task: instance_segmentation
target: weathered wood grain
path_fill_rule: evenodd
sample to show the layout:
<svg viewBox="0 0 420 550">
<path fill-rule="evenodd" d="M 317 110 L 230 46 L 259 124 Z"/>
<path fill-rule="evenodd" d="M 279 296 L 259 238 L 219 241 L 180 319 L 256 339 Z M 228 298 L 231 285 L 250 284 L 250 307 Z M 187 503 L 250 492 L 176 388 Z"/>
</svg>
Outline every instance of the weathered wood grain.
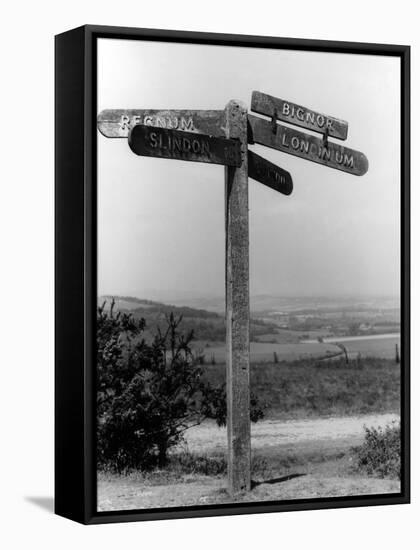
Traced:
<svg viewBox="0 0 420 550">
<path fill-rule="evenodd" d="M 280 124 L 273 125 L 268 121 L 253 115 L 248 115 L 248 139 L 250 143 L 258 143 L 292 155 L 355 175 L 361 176 L 367 172 L 368 168 L 368 160 L 363 153 L 340 145 L 329 141 L 325 146 L 322 139 L 285 126 Z"/>
<path fill-rule="evenodd" d="M 209 136 L 201 134 L 176 130 L 172 130 L 142 125 L 135 125 L 128 135 L 128 142 L 131 149 L 136 155 L 170 159 L 208 163 L 239 167 L 241 163 L 240 142 L 236 140 Z"/>
<path fill-rule="evenodd" d="M 137 124 L 156 127 L 201 133 L 218 137 L 225 137 L 225 114 L 223 110 L 170 110 L 148 109 L 108 109 L 100 112 L 97 118 L 97 123 L 99 131 L 106 137 L 113 138 L 127 138 L 130 130 Z"/>
<path fill-rule="evenodd" d="M 226 230 L 226 358 L 228 457 L 228 478 L 229 492 L 233 494 L 250 489 L 250 472 L 251 450 L 250 425 L 249 353 L 249 230 L 248 205 L 247 108 L 241 103 L 232 100 L 226 107 L 227 123 L 227 137 L 240 139 L 242 160 L 241 168 L 227 167 L 225 180 Z"/>
<path fill-rule="evenodd" d="M 248 150 L 248 173 L 249 177 L 285 195 L 291 195 L 293 188 L 293 184 L 291 174 L 252 151 Z"/>
<path fill-rule="evenodd" d="M 294 125 L 325 134 L 328 129 L 328 135 L 343 140 L 347 139 L 348 129 L 348 124 L 346 121 L 317 112 L 297 104 L 256 91 L 252 92 L 251 111 L 271 117 L 275 115 L 277 119 Z"/>
</svg>

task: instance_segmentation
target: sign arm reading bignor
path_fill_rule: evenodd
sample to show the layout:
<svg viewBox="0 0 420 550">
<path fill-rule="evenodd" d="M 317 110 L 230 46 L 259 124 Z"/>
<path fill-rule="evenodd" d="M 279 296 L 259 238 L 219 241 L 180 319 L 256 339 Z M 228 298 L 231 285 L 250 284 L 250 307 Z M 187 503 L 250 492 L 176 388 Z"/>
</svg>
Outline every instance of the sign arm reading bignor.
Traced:
<svg viewBox="0 0 420 550">
<path fill-rule="evenodd" d="M 276 123 L 274 130 L 270 121 L 248 114 L 248 139 L 250 143 L 257 143 L 292 155 L 355 175 L 361 176 L 367 172 L 368 168 L 368 159 L 363 153 L 340 145 L 332 142 L 325 144 L 323 140 L 314 136 L 305 133 Z"/>
<path fill-rule="evenodd" d="M 343 140 L 347 140 L 348 128 L 348 122 L 317 112 L 297 104 L 256 91 L 252 92 L 251 111 L 274 118 L 281 121 L 324 134 L 328 131 L 328 136 Z"/>
</svg>

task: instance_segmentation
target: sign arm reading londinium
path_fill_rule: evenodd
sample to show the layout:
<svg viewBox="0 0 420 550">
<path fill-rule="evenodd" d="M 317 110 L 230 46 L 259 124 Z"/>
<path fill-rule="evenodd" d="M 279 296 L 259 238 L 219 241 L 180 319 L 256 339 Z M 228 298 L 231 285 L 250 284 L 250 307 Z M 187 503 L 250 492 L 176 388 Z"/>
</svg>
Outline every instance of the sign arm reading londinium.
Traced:
<svg viewBox="0 0 420 550">
<path fill-rule="evenodd" d="M 256 116 L 249 114 L 248 117 L 250 132 L 249 140 L 253 143 L 257 143 L 317 163 L 358 176 L 364 175 L 368 169 L 368 161 L 366 157 L 363 153 L 329 141 L 327 148 L 324 144 L 323 139 L 305 133 L 277 123 L 277 130 L 273 134 L 271 122 Z"/>
</svg>

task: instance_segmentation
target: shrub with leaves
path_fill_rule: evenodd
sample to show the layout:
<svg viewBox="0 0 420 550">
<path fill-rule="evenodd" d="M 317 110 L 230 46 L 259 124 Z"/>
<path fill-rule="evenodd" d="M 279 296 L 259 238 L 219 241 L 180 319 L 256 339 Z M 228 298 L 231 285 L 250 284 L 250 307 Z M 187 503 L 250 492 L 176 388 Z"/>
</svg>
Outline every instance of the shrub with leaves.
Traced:
<svg viewBox="0 0 420 550">
<path fill-rule="evenodd" d="M 215 419 L 218 426 L 226 426 L 227 417 L 227 413 L 226 390 L 224 385 L 216 388 L 208 387 L 207 399 L 204 400 L 202 404 L 202 411 L 206 418 L 210 418 Z M 266 403 L 261 403 L 257 396 L 251 392 L 250 397 L 250 418 L 252 422 L 257 422 L 265 417 L 264 411 L 269 407 Z"/>
<path fill-rule="evenodd" d="M 358 468 L 364 471 L 369 475 L 376 476 L 383 478 L 400 478 L 401 474 L 401 447 L 400 424 L 393 423 L 383 428 L 369 428 L 365 427 L 365 439 L 363 445 L 355 449 L 357 456 L 357 462 Z"/>
<path fill-rule="evenodd" d="M 182 441 L 184 432 L 192 426 L 199 424 L 206 418 L 214 418 L 220 426 L 226 423 L 226 397 L 225 386 L 213 387 L 202 379 L 203 372 L 199 360 L 190 347 L 194 333 L 183 335 L 178 330 L 183 317 L 176 319 L 172 313 L 167 318 L 167 326 L 164 331 L 158 330 L 151 343 L 146 342 L 142 337 L 145 327 L 144 319 L 137 320 L 129 313 L 116 312 L 114 301 L 108 309 L 105 304 L 98 308 L 97 321 L 97 452 L 99 466 L 121 471 L 136 468 L 146 468 L 156 465 L 163 466 L 167 460 L 168 449 Z M 256 421 L 265 416 L 254 395 L 251 401 L 251 420 Z"/>
</svg>

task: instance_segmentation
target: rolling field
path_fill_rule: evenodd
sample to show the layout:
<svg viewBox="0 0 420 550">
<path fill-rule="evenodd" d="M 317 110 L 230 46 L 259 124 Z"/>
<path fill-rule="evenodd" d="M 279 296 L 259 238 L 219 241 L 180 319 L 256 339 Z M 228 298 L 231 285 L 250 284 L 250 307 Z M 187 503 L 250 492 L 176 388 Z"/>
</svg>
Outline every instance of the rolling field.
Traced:
<svg viewBox="0 0 420 550">
<path fill-rule="evenodd" d="M 400 336 L 395 336 L 391 338 L 364 338 L 343 342 L 350 353 L 360 353 L 364 357 L 368 356 L 370 357 L 391 358 L 395 357 L 396 344 L 400 348 Z"/>
<path fill-rule="evenodd" d="M 275 352 L 279 361 L 290 361 L 302 359 L 317 358 L 325 357 L 329 353 L 334 354 L 340 351 L 338 347 L 332 342 L 324 343 L 312 342 L 282 343 L 254 342 L 250 343 L 251 362 L 272 362 Z M 363 357 L 375 357 L 387 359 L 391 359 L 395 357 L 396 344 L 400 349 L 400 337 L 398 336 L 380 338 L 369 336 L 343 342 L 347 349 L 350 356 L 355 356 L 359 354 Z M 225 359 L 225 347 L 224 343 L 215 344 L 210 342 L 209 346 L 202 342 L 195 343 L 195 348 L 201 350 L 205 358 L 205 362 L 209 362 L 214 358 L 215 363 L 224 363 Z M 341 339 L 337 338 L 337 342 Z"/>
<path fill-rule="evenodd" d="M 365 358 L 359 361 L 353 360 L 347 365 L 343 358 L 333 361 L 318 362 L 313 359 L 299 360 L 275 364 L 266 362 L 252 364 L 250 371 L 250 383 L 251 391 L 263 404 L 267 404 L 266 418 L 287 419 L 306 419 L 314 417 L 361 415 L 375 413 L 398 413 L 400 409 L 400 365 L 389 359 Z M 225 366 L 221 364 L 204 366 L 205 379 L 215 386 L 223 384 L 225 380 Z"/>
</svg>

